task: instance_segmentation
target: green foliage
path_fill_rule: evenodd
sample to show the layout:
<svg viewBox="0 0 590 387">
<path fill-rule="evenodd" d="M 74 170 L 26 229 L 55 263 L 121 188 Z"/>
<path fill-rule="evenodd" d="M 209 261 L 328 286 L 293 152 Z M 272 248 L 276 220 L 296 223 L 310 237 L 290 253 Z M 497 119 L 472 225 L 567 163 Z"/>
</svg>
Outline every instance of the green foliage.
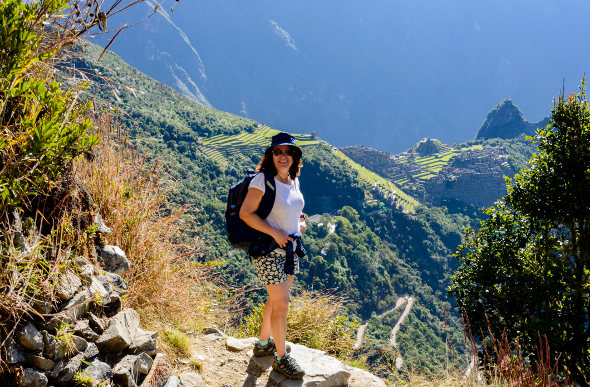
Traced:
<svg viewBox="0 0 590 387">
<path fill-rule="evenodd" d="M 66 323 L 61 323 L 56 330 L 55 338 L 57 347 L 62 349 L 69 357 L 76 352 L 76 346 L 73 339 L 74 332 L 70 330 L 70 326 Z"/>
<path fill-rule="evenodd" d="M 69 167 L 69 161 L 88 151 L 97 141 L 97 137 L 88 133 L 91 123 L 83 117 L 87 112 L 88 106 L 78 104 L 75 92 L 61 90 L 59 83 L 53 81 L 43 62 L 55 54 L 60 45 L 53 44 L 45 48 L 50 42 L 42 25 L 68 3 L 64 0 L 27 3 L 20 0 L 8 0 L 0 3 L 0 54 L 0 128 L 2 135 L 0 142 L 0 211 L 4 212 L 26 202 L 33 196 L 44 193 L 57 184 L 58 179 Z"/>
<path fill-rule="evenodd" d="M 582 81 L 580 92 L 566 97 L 562 95 L 554 102 L 550 126 L 539 132 L 535 139 L 539 146 L 539 152 L 530 159 L 530 167 L 514 177 L 502 202 L 486 211 L 488 216 L 477 232 L 468 231 L 465 245 L 460 246 L 457 253 L 463 264 L 454 276 L 450 291 L 457 299 L 457 304 L 468 317 L 475 336 L 481 339 L 484 331 L 499 337 L 504 329 L 511 340 L 517 340 L 524 355 L 532 362 L 543 360 L 536 357 L 539 337 L 547 337 L 552 364 L 558 357 L 561 370 L 565 368 L 581 384 L 590 382 L 590 118 L 590 110 Z"/>
<path fill-rule="evenodd" d="M 163 332 L 163 338 L 167 344 L 169 344 L 174 352 L 181 356 L 189 357 L 191 355 L 190 348 L 189 340 L 188 336 L 184 333 L 176 329 L 172 328 L 166 328 Z"/>
<path fill-rule="evenodd" d="M 93 386 L 94 382 L 94 381 L 90 375 L 83 371 L 78 371 L 74 376 L 73 380 L 76 385 L 79 386 L 89 387 Z"/>
</svg>

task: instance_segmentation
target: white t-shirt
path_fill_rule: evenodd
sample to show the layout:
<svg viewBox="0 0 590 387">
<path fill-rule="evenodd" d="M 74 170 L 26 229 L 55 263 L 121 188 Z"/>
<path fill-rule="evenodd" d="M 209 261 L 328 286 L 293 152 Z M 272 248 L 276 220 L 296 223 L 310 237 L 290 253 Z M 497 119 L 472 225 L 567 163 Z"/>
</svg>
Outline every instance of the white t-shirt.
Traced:
<svg viewBox="0 0 590 387">
<path fill-rule="evenodd" d="M 284 184 L 275 178 L 276 195 L 273 207 L 266 221 L 273 227 L 284 232 L 288 235 L 299 233 L 299 216 L 301 215 L 304 205 L 304 199 L 299 187 L 299 181 L 297 177 L 293 180 L 289 179 L 289 184 Z M 264 193 L 266 188 L 265 183 L 264 173 L 259 173 L 250 181 L 249 188 L 256 188 Z"/>
</svg>

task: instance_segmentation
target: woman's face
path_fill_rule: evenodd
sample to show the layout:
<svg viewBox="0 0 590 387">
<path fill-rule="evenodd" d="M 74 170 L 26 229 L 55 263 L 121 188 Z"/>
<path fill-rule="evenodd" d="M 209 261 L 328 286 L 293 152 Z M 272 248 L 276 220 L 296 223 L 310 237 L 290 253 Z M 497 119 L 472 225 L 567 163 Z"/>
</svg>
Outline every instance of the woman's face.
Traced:
<svg viewBox="0 0 590 387">
<path fill-rule="evenodd" d="M 293 163 L 293 155 L 288 155 L 284 152 L 291 153 L 292 152 L 291 148 L 287 145 L 278 145 L 273 148 L 273 162 L 278 174 L 283 175 L 288 174 L 291 167 Z"/>
</svg>

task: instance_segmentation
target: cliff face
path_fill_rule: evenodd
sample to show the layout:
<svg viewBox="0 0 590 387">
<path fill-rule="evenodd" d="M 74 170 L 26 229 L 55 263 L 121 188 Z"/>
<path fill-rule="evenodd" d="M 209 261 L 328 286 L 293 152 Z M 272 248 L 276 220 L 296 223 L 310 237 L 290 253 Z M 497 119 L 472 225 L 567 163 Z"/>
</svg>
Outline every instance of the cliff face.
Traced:
<svg viewBox="0 0 590 387">
<path fill-rule="evenodd" d="M 506 193 L 506 185 L 504 177 L 511 174 L 511 170 L 506 160 L 506 155 L 498 148 L 486 147 L 482 149 L 465 152 L 457 156 L 450 165 L 446 166 L 434 177 L 426 181 L 424 185 L 428 197 L 434 204 L 438 204 L 444 199 L 456 199 L 468 203 L 486 207 L 491 205 Z"/>
<path fill-rule="evenodd" d="M 520 110 L 509 98 L 501 102 L 493 109 L 489 112 L 485 120 L 479 130 L 476 139 L 485 139 L 498 138 L 507 139 L 514 138 L 523 133 L 530 135 L 534 135 L 537 128 L 544 128 L 550 122 L 548 117 L 536 123 L 531 123 L 526 120 Z"/>
</svg>

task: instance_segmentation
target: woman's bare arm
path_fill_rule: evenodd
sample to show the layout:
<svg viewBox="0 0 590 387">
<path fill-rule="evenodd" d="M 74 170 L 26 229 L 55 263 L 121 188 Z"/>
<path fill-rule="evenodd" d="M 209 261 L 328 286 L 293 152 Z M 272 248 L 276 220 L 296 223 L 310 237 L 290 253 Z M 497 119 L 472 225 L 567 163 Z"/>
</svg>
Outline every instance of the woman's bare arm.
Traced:
<svg viewBox="0 0 590 387">
<path fill-rule="evenodd" d="M 265 233 L 273 237 L 280 247 L 282 248 L 286 245 L 288 241 L 292 241 L 293 239 L 287 235 L 271 226 L 264 220 L 259 217 L 256 213 L 264 193 L 260 190 L 253 187 L 249 189 L 240 209 L 239 216 L 247 225 L 257 230 Z"/>
</svg>

